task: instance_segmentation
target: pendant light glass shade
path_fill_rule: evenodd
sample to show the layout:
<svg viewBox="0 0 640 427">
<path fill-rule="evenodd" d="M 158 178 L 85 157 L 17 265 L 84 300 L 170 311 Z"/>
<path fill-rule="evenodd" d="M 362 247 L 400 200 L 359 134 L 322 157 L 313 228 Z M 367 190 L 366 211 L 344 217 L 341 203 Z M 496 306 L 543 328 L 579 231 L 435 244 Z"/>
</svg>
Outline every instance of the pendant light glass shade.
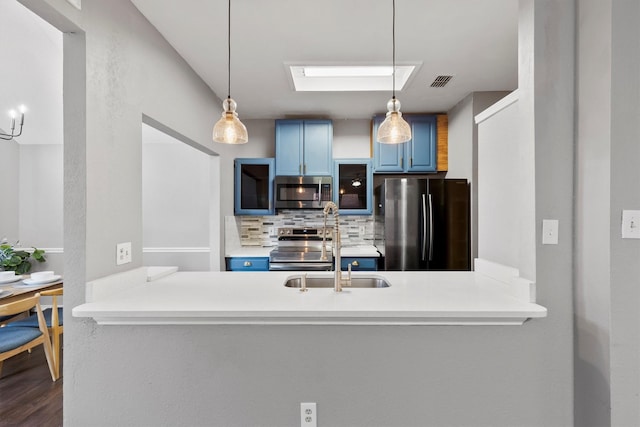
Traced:
<svg viewBox="0 0 640 427">
<path fill-rule="evenodd" d="M 402 118 L 402 114 L 400 111 L 400 102 L 394 97 L 387 104 L 388 111 L 385 119 L 378 128 L 377 137 L 378 142 L 386 144 L 398 144 L 406 142 L 412 138 L 410 125 Z"/>
<path fill-rule="evenodd" d="M 236 111 L 237 104 L 233 99 L 229 98 L 223 101 L 223 111 L 222 116 L 214 126 L 213 131 L 213 140 L 216 142 L 230 144 L 243 144 L 248 142 L 248 135 L 246 127 L 239 119 Z"/>
<path fill-rule="evenodd" d="M 213 131 L 213 142 L 229 144 L 243 144 L 248 142 L 248 134 L 245 125 L 240 121 L 236 112 L 237 104 L 230 96 L 231 78 L 231 0 L 228 0 L 228 91 L 228 97 L 223 102 L 223 111 L 222 116 L 214 126 Z"/>
<path fill-rule="evenodd" d="M 403 119 L 400 110 L 400 101 L 396 99 L 395 92 L 395 73 L 396 69 L 395 60 L 395 0 L 392 1 L 393 8 L 392 21 L 392 36 L 393 48 L 392 63 L 393 67 L 392 76 L 392 80 L 393 94 L 391 100 L 388 101 L 387 106 L 388 111 L 385 119 L 378 128 L 377 137 L 377 141 L 384 144 L 400 144 L 408 141 L 412 139 L 411 128 L 407 122 Z"/>
</svg>

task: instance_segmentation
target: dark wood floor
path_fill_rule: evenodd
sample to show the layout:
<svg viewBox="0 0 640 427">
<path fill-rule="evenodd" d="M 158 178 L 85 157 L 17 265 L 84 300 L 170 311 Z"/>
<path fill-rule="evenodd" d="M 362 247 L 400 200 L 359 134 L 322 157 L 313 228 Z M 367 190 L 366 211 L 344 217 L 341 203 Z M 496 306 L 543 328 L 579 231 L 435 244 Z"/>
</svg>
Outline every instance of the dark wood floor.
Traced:
<svg viewBox="0 0 640 427">
<path fill-rule="evenodd" d="M 37 426 L 49 427 L 62 426 L 63 396 L 63 381 L 62 377 L 54 383 L 51 379 L 42 346 L 38 346 L 31 353 L 25 352 L 4 361 L 0 381 L 0 427 L 14 426 L 26 427 Z"/>
</svg>

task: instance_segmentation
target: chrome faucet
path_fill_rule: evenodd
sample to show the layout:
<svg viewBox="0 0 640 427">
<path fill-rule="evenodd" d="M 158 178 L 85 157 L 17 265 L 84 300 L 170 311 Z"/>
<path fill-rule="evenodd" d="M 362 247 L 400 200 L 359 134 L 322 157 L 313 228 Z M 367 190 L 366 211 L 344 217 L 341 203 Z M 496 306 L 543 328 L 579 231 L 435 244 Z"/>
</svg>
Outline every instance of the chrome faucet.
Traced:
<svg viewBox="0 0 640 427">
<path fill-rule="evenodd" d="M 339 211 L 337 205 L 332 202 L 328 202 L 323 210 L 324 216 L 324 229 L 326 230 L 327 221 L 327 217 L 330 211 L 333 211 L 334 221 L 334 228 L 332 240 L 332 245 L 335 250 L 334 283 L 334 292 L 342 292 L 342 285 L 349 286 L 351 285 L 351 265 L 348 266 L 348 275 L 346 279 L 342 277 L 341 264 L 341 242 L 339 226 Z M 321 258 L 323 260 L 327 260 L 326 249 L 326 231 L 323 234 L 323 240 Z"/>
</svg>

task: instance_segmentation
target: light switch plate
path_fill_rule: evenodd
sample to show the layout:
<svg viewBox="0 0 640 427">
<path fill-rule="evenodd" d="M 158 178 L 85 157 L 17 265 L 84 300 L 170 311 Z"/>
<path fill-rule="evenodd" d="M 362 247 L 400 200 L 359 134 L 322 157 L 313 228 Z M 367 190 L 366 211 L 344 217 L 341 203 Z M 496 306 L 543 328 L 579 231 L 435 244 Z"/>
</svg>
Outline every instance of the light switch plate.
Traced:
<svg viewBox="0 0 640 427">
<path fill-rule="evenodd" d="M 545 219 L 544 218 L 542 226 L 542 244 L 549 245 L 547 244 L 554 245 L 558 245 L 558 234 L 559 220 Z"/>
<path fill-rule="evenodd" d="M 635 239 L 640 239 L 640 210 L 623 210 L 622 215 L 622 238 Z"/>
</svg>

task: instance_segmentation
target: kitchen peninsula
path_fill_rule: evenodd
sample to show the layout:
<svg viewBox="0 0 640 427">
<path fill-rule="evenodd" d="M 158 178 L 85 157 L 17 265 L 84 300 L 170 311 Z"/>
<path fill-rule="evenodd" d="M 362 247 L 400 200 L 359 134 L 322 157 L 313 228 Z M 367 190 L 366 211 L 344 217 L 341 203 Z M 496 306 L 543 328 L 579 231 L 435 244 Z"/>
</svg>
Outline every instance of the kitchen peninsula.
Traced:
<svg viewBox="0 0 640 427">
<path fill-rule="evenodd" d="M 519 325 L 531 318 L 546 317 L 547 309 L 529 301 L 526 291 L 520 296 L 512 291 L 523 286 L 528 288 L 534 285 L 513 276 L 511 269 L 478 260 L 479 272 L 376 272 L 374 276 L 384 278 L 391 286 L 387 288 L 362 289 L 345 287 L 340 294 L 329 288 L 318 288 L 303 292 L 283 285 L 290 276 L 300 276 L 300 272 L 233 273 L 229 272 L 178 272 L 149 278 L 145 267 L 99 279 L 87 284 L 87 302 L 73 309 L 73 317 L 91 317 L 100 325 L 200 324 L 367 325 Z M 353 273 L 353 277 L 373 275 L 369 273 Z M 511 276 L 515 282 L 507 283 Z"/>
</svg>

